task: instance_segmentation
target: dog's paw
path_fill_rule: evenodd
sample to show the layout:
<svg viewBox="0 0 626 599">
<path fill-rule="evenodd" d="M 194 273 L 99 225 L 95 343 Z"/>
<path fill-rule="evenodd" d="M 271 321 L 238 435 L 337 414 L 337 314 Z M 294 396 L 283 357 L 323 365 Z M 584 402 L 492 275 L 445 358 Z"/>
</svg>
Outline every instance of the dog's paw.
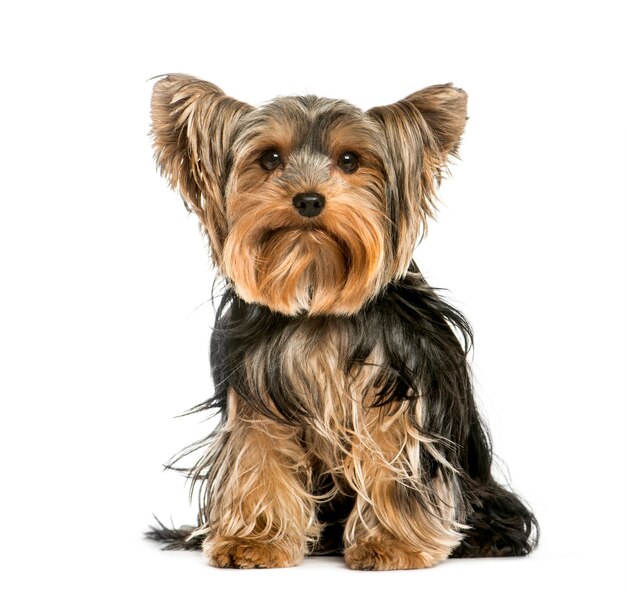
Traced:
<svg viewBox="0 0 626 599">
<path fill-rule="evenodd" d="M 277 543 L 256 541 L 252 539 L 218 537 L 205 541 L 203 551 L 211 565 L 222 568 L 274 568 L 289 567 L 297 565 L 303 560 L 304 552 L 302 548 L 290 547 L 284 542 Z"/>
<path fill-rule="evenodd" d="M 438 558 L 398 542 L 382 540 L 357 541 L 357 542 L 345 550 L 344 558 L 348 567 L 355 570 L 387 570 L 420 569 L 430 567 L 441 561 L 446 556 Z"/>
</svg>

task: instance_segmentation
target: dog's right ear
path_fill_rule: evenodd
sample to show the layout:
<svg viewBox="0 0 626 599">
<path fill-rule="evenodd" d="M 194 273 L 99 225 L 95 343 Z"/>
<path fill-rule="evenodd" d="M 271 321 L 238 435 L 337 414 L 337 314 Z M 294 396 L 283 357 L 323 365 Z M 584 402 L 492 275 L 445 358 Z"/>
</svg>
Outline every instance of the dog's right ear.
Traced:
<svg viewBox="0 0 626 599">
<path fill-rule="evenodd" d="M 173 189 L 178 189 L 188 209 L 196 214 L 208 235 L 214 259 L 219 261 L 226 233 L 224 189 L 228 175 L 228 153 L 241 117 L 253 109 L 249 105 L 227 96 L 221 89 L 211 83 L 187 75 L 171 74 L 160 79 L 154 86 L 151 107 L 155 159 L 162 175 L 166 177 Z"/>
</svg>

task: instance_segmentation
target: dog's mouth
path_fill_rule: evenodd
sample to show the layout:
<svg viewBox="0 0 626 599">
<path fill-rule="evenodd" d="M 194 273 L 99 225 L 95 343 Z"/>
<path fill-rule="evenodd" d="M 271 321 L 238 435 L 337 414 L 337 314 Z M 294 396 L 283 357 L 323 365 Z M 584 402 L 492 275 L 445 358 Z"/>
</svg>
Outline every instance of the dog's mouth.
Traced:
<svg viewBox="0 0 626 599">
<path fill-rule="evenodd" d="M 292 225 L 270 228 L 266 229 L 260 233 L 258 242 L 261 247 L 263 247 L 274 237 L 282 235 L 288 235 L 293 236 L 314 234 L 319 231 L 328 232 L 326 228 L 319 222 L 317 223 L 307 223 L 303 225 Z"/>
<path fill-rule="evenodd" d="M 325 308 L 337 301 L 341 294 L 349 275 L 350 263 L 350 250 L 346 243 L 321 225 L 308 225 L 304 226 L 284 226 L 265 231 L 258 237 L 254 278 L 257 290 L 267 305 L 282 312 L 294 314 L 304 311 L 314 311 Z"/>
<path fill-rule="evenodd" d="M 294 247 L 298 244 L 316 240 L 320 243 L 329 238 L 343 247 L 345 244 L 335 234 L 320 223 L 307 224 L 298 226 L 292 225 L 273 228 L 264 230 L 258 237 L 258 246 L 262 255 L 271 243 L 281 237 L 288 238 L 293 241 Z"/>
<path fill-rule="evenodd" d="M 225 273 L 233 283 L 240 297 L 246 301 L 263 304 L 273 310 L 287 315 L 308 314 L 336 314 L 341 315 L 353 313 L 370 297 L 377 286 L 382 254 L 371 242 L 371 238 L 365 235 L 342 236 L 335 229 L 333 222 L 325 222 L 320 218 L 310 223 L 286 223 L 258 230 L 252 236 L 248 233 L 247 243 L 248 251 L 244 253 L 234 243 L 235 235 L 226 241 L 227 256 Z"/>
</svg>

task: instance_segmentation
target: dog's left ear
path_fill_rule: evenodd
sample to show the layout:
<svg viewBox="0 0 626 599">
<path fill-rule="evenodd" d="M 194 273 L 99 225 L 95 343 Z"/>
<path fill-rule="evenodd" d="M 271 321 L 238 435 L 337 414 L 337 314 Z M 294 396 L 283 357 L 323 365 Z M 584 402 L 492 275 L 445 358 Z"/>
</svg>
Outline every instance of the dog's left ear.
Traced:
<svg viewBox="0 0 626 599">
<path fill-rule="evenodd" d="M 425 226 L 425 218 L 433 215 L 436 190 L 449 156 L 456 154 L 467 118 L 467 95 L 464 91 L 449 84 L 428 87 L 390 105 L 372 108 L 367 113 L 381 125 L 388 144 L 391 164 L 395 177 L 394 183 L 403 202 L 416 202 L 420 210 L 419 218 Z"/>
</svg>

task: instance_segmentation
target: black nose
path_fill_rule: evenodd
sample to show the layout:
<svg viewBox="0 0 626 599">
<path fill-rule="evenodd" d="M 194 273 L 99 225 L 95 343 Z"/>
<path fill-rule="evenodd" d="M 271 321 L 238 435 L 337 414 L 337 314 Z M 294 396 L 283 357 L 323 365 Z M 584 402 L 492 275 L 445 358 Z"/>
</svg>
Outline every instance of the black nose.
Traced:
<svg viewBox="0 0 626 599">
<path fill-rule="evenodd" d="M 313 192 L 303 192 L 305 193 L 300 193 L 294 196 L 292 203 L 301 216 L 308 217 L 313 217 L 320 214 L 325 204 L 325 199 L 323 195 Z"/>
</svg>

